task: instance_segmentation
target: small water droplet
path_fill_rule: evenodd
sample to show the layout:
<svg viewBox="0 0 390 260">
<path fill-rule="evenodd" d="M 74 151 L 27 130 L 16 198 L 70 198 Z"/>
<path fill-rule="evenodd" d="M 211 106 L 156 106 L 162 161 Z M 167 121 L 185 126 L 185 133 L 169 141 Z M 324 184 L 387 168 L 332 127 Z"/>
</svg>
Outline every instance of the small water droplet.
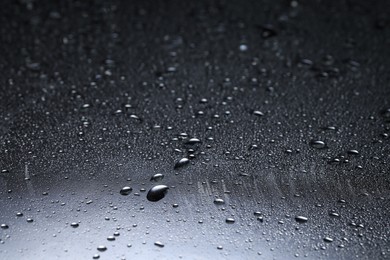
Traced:
<svg viewBox="0 0 390 260">
<path fill-rule="evenodd" d="M 359 152 L 357 150 L 353 149 L 346 152 L 349 154 L 354 155 L 359 155 Z"/>
<path fill-rule="evenodd" d="M 186 144 L 190 144 L 191 145 L 196 144 L 201 142 L 201 140 L 197 138 L 193 138 L 189 139 L 186 143 Z"/>
<path fill-rule="evenodd" d="M 252 112 L 254 113 L 253 114 L 260 117 L 260 116 L 264 116 L 264 113 L 260 111 L 256 110 Z"/>
<path fill-rule="evenodd" d="M 325 240 L 323 241 L 329 243 L 333 242 L 333 239 L 329 237 L 326 237 L 322 240 Z"/>
<path fill-rule="evenodd" d="M 298 223 L 304 223 L 308 221 L 308 218 L 303 216 L 296 216 L 295 219 Z"/>
<path fill-rule="evenodd" d="M 232 218 L 226 218 L 226 223 L 231 224 L 235 223 L 235 220 Z"/>
<path fill-rule="evenodd" d="M 243 52 L 247 51 L 248 50 L 248 46 L 244 44 L 242 44 L 239 46 L 239 50 Z"/>
<path fill-rule="evenodd" d="M 219 205 L 221 205 L 225 203 L 223 199 L 219 198 L 215 198 L 214 200 L 214 204 Z"/>
<path fill-rule="evenodd" d="M 123 187 L 120 191 L 120 194 L 125 196 L 129 195 L 132 191 L 132 188 L 127 186 Z"/>
<path fill-rule="evenodd" d="M 71 227 L 75 228 L 79 227 L 79 224 L 76 222 L 72 222 L 71 225 Z"/>
<path fill-rule="evenodd" d="M 115 237 L 113 236 L 108 236 L 107 239 L 109 241 L 114 241 L 115 239 Z"/>
<path fill-rule="evenodd" d="M 10 227 L 6 224 L 1 224 L 1 228 L 3 229 L 7 229 Z"/>
<path fill-rule="evenodd" d="M 190 161 L 188 158 L 183 158 L 181 159 L 175 164 L 174 168 L 177 169 L 182 167 L 188 164 Z"/>
<path fill-rule="evenodd" d="M 103 245 L 99 245 L 97 248 L 98 251 L 103 252 L 107 250 L 107 247 Z"/>
<path fill-rule="evenodd" d="M 166 194 L 169 188 L 165 185 L 159 185 L 152 187 L 149 191 L 147 195 L 147 199 L 150 201 L 155 202 L 160 200 L 165 197 Z"/>
<path fill-rule="evenodd" d="M 153 244 L 155 245 L 162 248 L 163 246 L 164 248 L 164 244 L 162 242 L 158 241 L 157 241 Z"/>
<path fill-rule="evenodd" d="M 311 141 L 310 142 L 310 146 L 317 149 L 322 149 L 326 148 L 326 145 L 324 141 L 318 140 L 313 140 Z"/>
<path fill-rule="evenodd" d="M 153 181 L 157 182 L 162 180 L 164 177 L 164 175 L 160 173 L 156 173 L 158 174 L 153 175 L 150 180 Z"/>
</svg>

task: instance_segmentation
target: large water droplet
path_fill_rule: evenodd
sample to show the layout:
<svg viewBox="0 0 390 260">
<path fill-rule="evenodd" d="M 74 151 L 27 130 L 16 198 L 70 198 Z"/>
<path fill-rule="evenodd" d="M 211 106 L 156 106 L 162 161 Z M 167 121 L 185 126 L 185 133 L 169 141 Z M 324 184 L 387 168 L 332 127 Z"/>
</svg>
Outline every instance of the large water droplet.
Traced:
<svg viewBox="0 0 390 260">
<path fill-rule="evenodd" d="M 165 197 L 166 194 L 169 188 L 165 185 L 157 185 L 150 189 L 147 195 L 147 199 L 150 201 L 155 202 L 160 200 Z"/>
</svg>

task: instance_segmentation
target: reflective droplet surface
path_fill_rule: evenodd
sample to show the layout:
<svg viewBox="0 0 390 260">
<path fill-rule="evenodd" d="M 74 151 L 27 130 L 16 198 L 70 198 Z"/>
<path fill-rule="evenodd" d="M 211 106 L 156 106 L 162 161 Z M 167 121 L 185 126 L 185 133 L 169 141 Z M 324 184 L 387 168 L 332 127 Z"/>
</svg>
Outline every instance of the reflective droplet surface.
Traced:
<svg viewBox="0 0 390 260">
<path fill-rule="evenodd" d="M 253 110 L 253 114 L 260 117 L 260 116 L 264 116 L 264 113 L 258 110 L 255 110 L 254 112 Z"/>
<path fill-rule="evenodd" d="M 164 177 L 164 175 L 160 173 L 156 173 L 158 174 L 153 175 L 150 180 L 153 181 L 157 182 L 162 180 Z"/>
<path fill-rule="evenodd" d="M 349 150 L 347 153 L 353 155 L 359 155 L 359 152 L 356 150 L 354 149 Z"/>
<path fill-rule="evenodd" d="M 235 219 L 228 217 L 230 218 L 226 218 L 226 223 L 231 224 L 235 223 Z"/>
<path fill-rule="evenodd" d="M 1 228 L 3 229 L 7 229 L 10 227 L 6 224 L 1 224 Z"/>
<path fill-rule="evenodd" d="M 322 240 L 325 240 L 323 241 L 329 243 L 333 242 L 333 239 L 329 237 L 326 237 Z"/>
<path fill-rule="evenodd" d="M 193 145 L 191 144 L 196 144 L 201 142 L 200 139 L 196 138 L 192 138 L 190 139 L 185 143 L 189 144 Z"/>
<path fill-rule="evenodd" d="M 162 242 L 158 241 L 157 241 L 153 244 L 155 245 L 162 248 L 163 246 L 164 248 L 164 244 Z"/>
<path fill-rule="evenodd" d="M 79 224 L 76 222 L 74 222 L 70 224 L 71 226 L 71 227 L 75 228 L 79 227 Z"/>
<path fill-rule="evenodd" d="M 97 250 L 101 252 L 103 252 L 107 250 L 107 247 L 103 245 L 101 245 L 97 247 Z"/>
<path fill-rule="evenodd" d="M 165 185 L 157 185 L 150 189 L 148 193 L 147 194 L 147 198 L 149 201 L 156 202 L 164 198 L 169 188 Z"/>
<path fill-rule="evenodd" d="M 188 164 L 190 161 L 188 158 L 183 158 L 181 159 L 175 164 L 174 168 L 177 169 L 182 167 Z"/>
<path fill-rule="evenodd" d="M 303 216 L 296 216 L 295 219 L 298 223 L 304 223 L 308 221 L 308 218 Z"/>
<path fill-rule="evenodd" d="M 128 186 L 123 187 L 120 191 L 120 194 L 125 196 L 129 195 L 132 191 L 132 188 Z"/>
<path fill-rule="evenodd" d="M 223 199 L 219 198 L 215 198 L 214 200 L 214 204 L 219 205 L 221 205 L 225 203 Z"/>
<path fill-rule="evenodd" d="M 310 146 L 317 149 L 322 149 L 326 148 L 326 145 L 324 141 L 318 140 L 311 140 L 310 142 Z"/>
</svg>

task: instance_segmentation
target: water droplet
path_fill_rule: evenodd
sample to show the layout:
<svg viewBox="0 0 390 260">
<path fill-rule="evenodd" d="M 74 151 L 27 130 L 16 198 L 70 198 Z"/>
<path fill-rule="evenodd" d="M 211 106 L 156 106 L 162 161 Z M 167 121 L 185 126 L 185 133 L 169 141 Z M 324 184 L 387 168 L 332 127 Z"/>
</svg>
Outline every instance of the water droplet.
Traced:
<svg viewBox="0 0 390 260">
<path fill-rule="evenodd" d="M 264 113 L 260 111 L 256 110 L 252 112 L 254 113 L 253 114 L 257 116 L 264 116 Z"/>
<path fill-rule="evenodd" d="M 224 247 L 220 245 L 218 246 L 217 247 L 218 250 L 222 250 L 223 248 Z"/>
<path fill-rule="evenodd" d="M 97 250 L 101 252 L 103 252 L 107 250 L 107 247 L 103 245 L 101 245 L 97 247 Z"/>
<path fill-rule="evenodd" d="M 127 186 L 123 187 L 120 191 L 120 194 L 125 196 L 129 195 L 132 191 L 132 188 Z"/>
<path fill-rule="evenodd" d="M 153 175 L 150 180 L 153 181 L 157 181 L 155 182 L 161 181 L 164 177 L 164 175 L 160 173 L 156 173 L 158 174 Z"/>
<path fill-rule="evenodd" d="M 108 236 L 107 239 L 109 241 L 114 241 L 115 239 L 115 237 L 113 236 Z"/>
<path fill-rule="evenodd" d="M 155 245 L 162 248 L 163 246 L 164 248 L 164 244 L 162 242 L 158 241 L 157 241 L 153 244 Z"/>
<path fill-rule="evenodd" d="M 244 44 L 242 44 L 239 46 L 239 50 L 243 52 L 247 51 L 248 50 L 248 46 Z"/>
<path fill-rule="evenodd" d="M 99 254 L 95 254 L 95 256 L 94 254 L 92 258 L 95 259 L 99 259 L 100 257 L 100 255 Z"/>
<path fill-rule="evenodd" d="M 174 168 L 177 169 L 182 167 L 188 164 L 190 161 L 188 158 L 183 158 L 181 159 L 175 164 Z"/>
<path fill-rule="evenodd" d="M 308 218 L 303 216 L 296 216 L 295 219 L 298 223 L 304 223 L 308 221 Z"/>
<path fill-rule="evenodd" d="M 326 146 L 325 142 L 318 140 L 313 140 L 311 141 L 310 142 L 310 146 L 317 149 L 322 149 L 326 148 Z"/>
<path fill-rule="evenodd" d="M 221 205 L 225 203 L 223 199 L 219 198 L 215 198 L 214 200 L 214 204 L 219 205 Z"/>
<path fill-rule="evenodd" d="M 6 224 L 1 224 L 1 228 L 3 229 L 7 229 L 10 227 Z"/>
<path fill-rule="evenodd" d="M 231 224 L 235 223 L 235 220 L 232 218 L 226 218 L 226 223 Z"/>
<path fill-rule="evenodd" d="M 27 220 L 25 220 L 29 223 L 32 223 L 33 221 L 33 219 L 31 218 L 27 218 Z"/>
<path fill-rule="evenodd" d="M 159 185 L 152 187 L 149 191 L 147 195 L 147 199 L 150 201 L 155 202 L 160 200 L 165 197 L 166 194 L 169 188 L 165 185 Z"/>
<path fill-rule="evenodd" d="M 329 243 L 333 242 L 333 239 L 329 237 L 326 237 L 322 240 L 325 240 L 323 241 Z"/>
<path fill-rule="evenodd" d="M 191 145 L 196 144 L 201 142 L 201 140 L 197 138 L 193 138 L 189 139 L 186 143 L 186 144 L 190 144 Z"/>
<path fill-rule="evenodd" d="M 359 152 L 356 150 L 352 149 L 352 150 L 347 151 L 348 154 L 355 155 L 359 155 Z"/>
<path fill-rule="evenodd" d="M 71 227 L 75 228 L 79 227 L 79 224 L 76 222 L 72 222 L 71 225 Z"/>
</svg>

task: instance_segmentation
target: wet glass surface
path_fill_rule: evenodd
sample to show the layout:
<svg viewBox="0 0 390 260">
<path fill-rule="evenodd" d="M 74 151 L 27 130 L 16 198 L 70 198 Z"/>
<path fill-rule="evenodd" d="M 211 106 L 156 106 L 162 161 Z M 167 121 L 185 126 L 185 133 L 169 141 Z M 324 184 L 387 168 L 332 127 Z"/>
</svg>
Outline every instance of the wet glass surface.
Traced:
<svg viewBox="0 0 390 260">
<path fill-rule="evenodd" d="M 0 259 L 226 259 L 388 259 L 390 254 L 389 238 L 390 160 L 390 2 L 386 1 L 133 1 L 95 1 L 91 4 L 84 1 L 43 2 L 26 0 L 2 2 L 0 10 L 1 65 L 0 127 Z"/>
</svg>

